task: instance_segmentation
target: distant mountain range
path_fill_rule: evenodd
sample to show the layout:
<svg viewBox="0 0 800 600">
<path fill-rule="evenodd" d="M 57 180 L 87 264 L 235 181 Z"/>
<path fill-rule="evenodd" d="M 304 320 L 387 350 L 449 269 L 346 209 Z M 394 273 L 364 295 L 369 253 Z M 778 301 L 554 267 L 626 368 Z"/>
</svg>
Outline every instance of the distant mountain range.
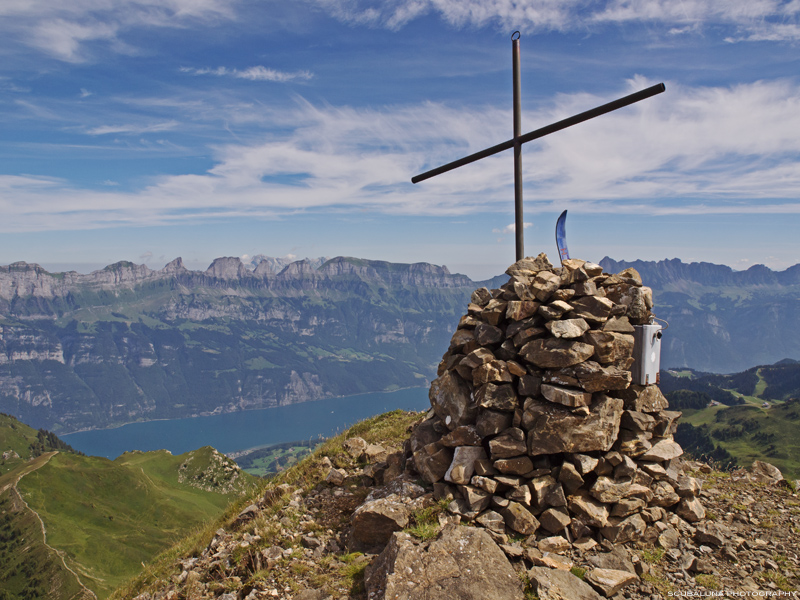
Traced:
<svg viewBox="0 0 800 600">
<path fill-rule="evenodd" d="M 689 367 L 699 371 L 722 373 L 740 372 L 754 366 L 772 364 L 784 358 L 800 359 L 800 269 L 800 263 L 778 273 L 762 265 L 755 265 L 744 271 L 735 271 L 726 266 L 707 263 L 684 263 L 677 259 L 656 262 L 638 261 L 615 261 L 607 257 L 599 263 L 608 271 L 618 272 L 631 266 L 640 272 L 645 284 L 654 289 L 655 315 L 668 321 L 670 326 L 662 341 L 662 367 Z"/>
<path fill-rule="evenodd" d="M 426 385 L 477 283 L 444 268 L 424 263 L 402 264 L 338 257 L 316 267 L 313 261 L 296 261 L 275 274 L 272 261 L 262 259 L 251 272 L 239 258 L 217 258 L 206 271 L 189 271 L 178 258 L 159 271 L 124 261 L 89 274 L 49 273 L 38 266 L 19 262 L 0 269 L 0 409 L 32 424 L 62 433 L 87 428 L 106 427 L 132 421 L 182 417 L 280 405 L 307 400 Z"/>
<path fill-rule="evenodd" d="M 161 418 L 175 418 L 265 407 L 330 397 L 427 385 L 475 288 L 497 288 L 508 279 L 504 274 L 482 283 L 427 263 L 401 264 L 346 257 L 310 259 L 293 262 L 258 255 L 246 265 L 238 258 L 218 258 L 204 271 L 187 270 L 179 257 L 158 271 L 124 261 L 89 274 L 50 273 L 35 264 L 17 263 L 0 268 L 0 409 L 33 425 L 61 433 Z M 600 263 L 612 273 L 633 265 L 655 292 L 656 314 L 671 324 L 664 338 L 662 366 L 729 373 L 787 358 L 800 358 L 800 341 L 795 334 L 800 321 L 800 265 L 778 273 L 761 266 L 738 273 L 725 266 L 678 261 L 620 263 L 607 258 Z"/>
</svg>

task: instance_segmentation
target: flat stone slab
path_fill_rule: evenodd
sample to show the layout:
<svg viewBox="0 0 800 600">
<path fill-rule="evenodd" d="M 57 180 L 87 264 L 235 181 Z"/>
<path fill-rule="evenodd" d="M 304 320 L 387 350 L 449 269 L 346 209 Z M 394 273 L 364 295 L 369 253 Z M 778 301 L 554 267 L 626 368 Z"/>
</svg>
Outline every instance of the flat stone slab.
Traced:
<svg viewBox="0 0 800 600">
<path fill-rule="evenodd" d="M 365 586 L 369 600 L 522 600 L 523 593 L 521 581 L 502 550 L 482 528 L 450 526 L 444 529 L 438 538 L 428 543 L 418 543 L 408 534 L 400 532 L 394 534 L 384 550 L 365 571 Z"/>
<path fill-rule="evenodd" d="M 528 575 L 540 600 L 603 600 L 601 596 L 589 585 L 568 571 L 541 567 L 533 567 L 528 570 Z"/>
</svg>

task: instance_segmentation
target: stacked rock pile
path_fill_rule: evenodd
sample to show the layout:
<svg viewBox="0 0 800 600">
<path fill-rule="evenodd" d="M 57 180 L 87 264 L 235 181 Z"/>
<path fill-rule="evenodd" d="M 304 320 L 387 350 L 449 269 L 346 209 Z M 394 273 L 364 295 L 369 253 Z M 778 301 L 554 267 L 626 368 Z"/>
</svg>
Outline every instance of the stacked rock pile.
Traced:
<svg viewBox="0 0 800 600">
<path fill-rule="evenodd" d="M 554 268 L 544 254 L 518 261 L 507 270 L 510 280 L 498 290 L 479 289 L 473 292 L 467 315 L 462 317 L 430 389 L 431 415 L 411 432 L 410 445 L 416 470 L 433 485 L 436 497 L 451 499 L 449 510 L 486 528 L 498 542 L 506 542 L 508 534 L 561 536 L 576 545 L 606 540 L 616 543 L 659 537 L 673 512 L 690 523 L 703 519 L 705 512 L 697 496 L 700 485 L 680 468 L 681 447 L 672 439 L 681 413 L 668 410 L 668 402 L 656 385 L 632 384 L 634 325 L 651 323 L 652 293 L 634 269 L 607 275 L 599 265 L 575 259 L 565 260 L 561 268 Z"/>
</svg>

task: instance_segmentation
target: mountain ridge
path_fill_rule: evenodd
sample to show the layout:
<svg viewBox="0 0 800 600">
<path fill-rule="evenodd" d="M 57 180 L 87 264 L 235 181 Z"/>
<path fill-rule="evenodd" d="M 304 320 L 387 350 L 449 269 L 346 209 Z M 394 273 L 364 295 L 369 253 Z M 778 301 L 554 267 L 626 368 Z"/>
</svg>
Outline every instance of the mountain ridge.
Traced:
<svg viewBox="0 0 800 600">
<path fill-rule="evenodd" d="M 0 268 L 0 408 L 37 426 L 62 433 L 145 420 L 177 418 L 262 408 L 303 401 L 427 385 L 471 292 L 482 286 L 498 288 L 508 279 L 502 275 L 482 282 L 429 263 L 394 263 L 350 257 L 294 261 L 274 274 L 265 258 L 252 271 L 237 257 L 219 257 L 205 271 L 189 271 L 178 257 L 157 271 L 123 260 L 89 274 L 51 273 L 37 265 L 19 262 Z M 614 272 L 636 264 L 654 292 L 656 314 L 670 322 L 662 346 L 662 366 L 721 373 L 743 371 L 756 364 L 771 364 L 783 358 L 800 358 L 800 343 L 791 332 L 800 327 L 800 286 L 791 283 L 800 266 L 778 273 L 755 267 L 742 275 L 726 266 L 672 261 L 626 263 L 605 258 L 606 269 Z"/>
<path fill-rule="evenodd" d="M 694 281 L 708 285 L 800 285 L 800 264 L 795 264 L 782 271 L 775 271 L 762 264 L 753 265 L 747 269 L 738 271 L 728 266 L 705 262 L 697 262 L 685 263 L 677 258 L 658 261 L 618 261 L 606 256 L 599 262 L 606 270 L 617 272 L 629 268 L 635 268 L 649 285 L 662 287 L 666 284 L 683 280 Z"/>
</svg>

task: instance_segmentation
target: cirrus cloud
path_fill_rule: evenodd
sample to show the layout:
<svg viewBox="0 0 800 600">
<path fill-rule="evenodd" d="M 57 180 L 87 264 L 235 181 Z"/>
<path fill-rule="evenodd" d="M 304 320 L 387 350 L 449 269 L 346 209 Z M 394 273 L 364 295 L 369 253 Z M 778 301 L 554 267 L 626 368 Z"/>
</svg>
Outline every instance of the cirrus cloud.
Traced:
<svg viewBox="0 0 800 600">
<path fill-rule="evenodd" d="M 413 186 L 410 176 L 505 140 L 491 132 L 506 131 L 511 112 L 490 106 L 468 109 L 432 102 L 376 109 L 322 106 L 299 100 L 293 109 L 268 111 L 258 142 L 217 145 L 213 151 L 214 166 L 202 173 L 161 176 L 139 189 L 84 189 L 63 180 L 30 176 L 0 176 L 0 208 L 4 215 L 2 231 L 20 231 L 216 221 L 222 218 L 282 218 L 300 212 L 342 213 L 369 211 L 394 215 L 469 215 L 507 210 L 514 200 L 511 153 L 491 157 Z M 651 215 L 688 214 L 800 214 L 800 139 L 793 132 L 800 130 L 800 85 L 783 80 L 722 87 L 688 87 L 667 82 L 667 93 L 523 146 L 526 214 L 575 208 L 587 213 Z M 527 131 L 610 100 L 587 94 L 560 95 L 549 106 L 523 114 Z M 629 81 L 617 96 L 645 87 L 653 82 L 640 78 Z M 115 133 L 110 126 L 92 133 Z"/>
<path fill-rule="evenodd" d="M 258 65 L 241 70 L 234 68 L 221 67 L 213 68 L 203 68 L 183 67 L 179 68 L 181 72 L 195 75 L 202 75 L 225 76 L 253 81 L 262 81 L 285 82 L 297 80 L 306 81 L 313 78 L 313 74 L 307 70 L 292 72 L 286 72 Z"/>
</svg>

